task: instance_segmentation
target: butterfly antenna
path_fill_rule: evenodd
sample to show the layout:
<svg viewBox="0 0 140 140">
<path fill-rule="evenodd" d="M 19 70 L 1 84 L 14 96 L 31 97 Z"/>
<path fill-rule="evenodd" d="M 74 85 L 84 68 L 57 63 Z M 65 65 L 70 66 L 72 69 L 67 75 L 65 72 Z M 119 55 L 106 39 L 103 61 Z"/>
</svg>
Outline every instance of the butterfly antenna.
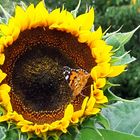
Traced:
<svg viewBox="0 0 140 140">
<path fill-rule="evenodd" d="M 81 96 L 85 97 L 87 96 L 81 93 L 80 94 Z"/>
</svg>

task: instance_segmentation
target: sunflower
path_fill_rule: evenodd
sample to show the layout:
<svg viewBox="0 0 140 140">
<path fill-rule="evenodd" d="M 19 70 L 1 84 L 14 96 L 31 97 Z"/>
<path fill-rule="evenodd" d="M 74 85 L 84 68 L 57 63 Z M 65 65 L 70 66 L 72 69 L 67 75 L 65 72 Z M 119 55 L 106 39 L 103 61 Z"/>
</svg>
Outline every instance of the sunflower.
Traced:
<svg viewBox="0 0 140 140">
<path fill-rule="evenodd" d="M 71 13 L 64 9 L 60 10 L 60 8 L 54 10 L 49 13 L 42 1 L 35 7 L 32 3 L 28 8 L 24 9 L 17 5 L 15 11 L 15 16 L 10 18 L 7 24 L 0 24 L 0 84 L 0 104 L 4 111 L 0 118 L 0 122 L 9 121 L 15 124 L 20 128 L 22 132 L 33 132 L 37 135 L 56 130 L 66 133 L 69 125 L 75 124 L 87 116 L 94 115 L 99 112 L 103 104 L 108 102 L 107 98 L 104 94 L 103 89 L 106 84 L 106 79 L 109 77 L 114 77 L 123 72 L 126 66 L 122 65 L 116 66 L 112 65 L 111 60 L 113 55 L 113 46 L 108 45 L 102 38 L 103 34 L 100 26 L 96 31 L 93 31 L 94 13 L 94 9 L 92 8 L 87 12 L 81 15 L 74 17 Z M 87 73 L 88 77 L 86 81 L 78 80 L 77 74 L 80 79 L 80 73 L 83 78 Z M 69 84 L 75 80 L 77 80 L 77 86 Z M 77 94 L 73 94 L 77 87 L 79 87 Z M 65 71 L 64 67 L 69 69 Z M 66 76 L 63 74 L 67 72 Z M 73 76 L 74 73 L 77 76 Z"/>
</svg>

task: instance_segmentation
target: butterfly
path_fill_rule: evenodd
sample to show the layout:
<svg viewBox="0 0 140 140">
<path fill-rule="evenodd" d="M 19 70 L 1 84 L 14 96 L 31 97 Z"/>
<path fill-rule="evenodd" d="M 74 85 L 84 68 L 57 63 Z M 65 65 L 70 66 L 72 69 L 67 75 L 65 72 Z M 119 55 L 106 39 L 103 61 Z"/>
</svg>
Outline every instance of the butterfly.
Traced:
<svg viewBox="0 0 140 140">
<path fill-rule="evenodd" d="M 87 83 L 88 80 L 90 76 L 90 74 L 86 71 L 82 69 L 73 69 L 67 66 L 64 66 L 63 70 L 64 69 L 63 73 L 65 77 L 66 81 L 68 81 L 69 85 L 72 90 L 73 94 L 73 97 L 75 97 L 79 95 L 82 91 Z"/>
</svg>

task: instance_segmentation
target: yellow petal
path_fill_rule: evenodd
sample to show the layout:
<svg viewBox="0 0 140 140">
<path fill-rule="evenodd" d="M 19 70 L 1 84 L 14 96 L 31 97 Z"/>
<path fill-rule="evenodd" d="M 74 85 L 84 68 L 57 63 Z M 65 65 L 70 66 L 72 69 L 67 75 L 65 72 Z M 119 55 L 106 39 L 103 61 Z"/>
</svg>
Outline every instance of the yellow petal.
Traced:
<svg viewBox="0 0 140 140">
<path fill-rule="evenodd" d="M 93 96 L 94 92 L 93 91 L 93 87 L 94 87 L 92 83 L 91 88 L 91 92 L 90 96 Z"/>
<path fill-rule="evenodd" d="M 4 84 L 0 86 L 0 90 L 4 90 L 8 92 L 10 92 L 11 87 L 6 84 Z"/>
<path fill-rule="evenodd" d="M 38 135 L 40 135 L 42 127 L 44 126 L 42 125 L 37 125 L 35 124 L 33 128 L 34 131 L 35 129 L 35 134 Z"/>
<path fill-rule="evenodd" d="M 118 66 L 111 66 L 111 73 L 107 75 L 109 76 L 107 77 L 113 77 L 117 76 L 123 72 L 124 72 L 125 69 L 127 65 L 122 65 Z"/>
<path fill-rule="evenodd" d="M 71 120 L 72 123 L 76 123 L 80 120 L 78 119 L 83 116 L 87 103 L 89 97 L 86 97 L 83 102 L 82 105 L 81 110 L 79 110 L 73 113 L 72 119 Z"/>
<path fill-rule="evenodd" d="M 48 131 L 49 127 L 49 124 L 43 124 L 43 128 L 42 126 L 41 131 L 43 133 Z"/>
<path fill-rule="evenodd" d="M 9 93 L 11 88 L 6 84 L 4 84 L 0 86 L 0 101 L 2 105 L 6 110 L 11 112 L 12 111 L 12 107 L 10 101 L 10 97 L 8 93 Z"/>
<path fill-rule="evenodd" d="M 98 72 L 99 68 L 100 67 L 94 66 L 96 67 L 93 67 L 90 73 L 90 74 L 94 81 L 96 81 L 99 76 L 99 70 Z"/>
<path fill-rule="evenodd" d="M 11 113 L 10 118 L 11 119 L 15 120 L 17 122 L 23 120 L 24 120 L 22 116 L 23 115 L 20 115 L 15 111 Z"/>
<path fill-rule="evenodd" d="M 17 126 L 30 125 L 34 123 L 29 121 L 28 121 L 24 119 L 22 120 L 20 120 L 17 124 Z"/>
<path fill-rule="evenodd" d="M 104 96 L 100 99 L 96 100 L 96 103 L 101 104 L 107 103 L 108 102 L 108 98 L 105 96 Z"/>
<path fill-rule="evenodd" d="M 49 26 L 55 23 L 57 24 L 59 20 L 60 12 L 60 8 L 53 10 L 48 16 L 48 17 L 47 21 Z"/>
<path fill-rule="evenodd" d="M 84 112 L 81 110 L 77 110 L 79 111 L 74 112 L 71 120 L 72 123 L 78 123 L 79 122 L 79 118 L 82 117 L 82 116 Z"/>
<path fill-rule="evenodd" d="M 88 30 L 83 30 L 79 32 L 79 35 L 78 40 L 80 43 L 84 43 L 89 42 L 90 37 L 92 33 Z"/>
<path fill-rule="evenodd" d="M 99 64 L 96 66 L 92 68 L 91 73 L 91 77 L 95 80 L 97 80 L 97 78 L 103 78 L 108 76 L 112 71 L 110 64 L 111 63 L 103 63 Z"/>
<path fill-rule="evenodd" d="M 104 95 L 103 91 L 99 89 L 95 89 L 93 92 L 93 96 L 95 97 L 96 101 L 96 103 L 101 103 L 99 104 L 103 103 L 107 103 L 108 101 L 107 97 L 105 96 Z"/>
<path fill-rule="evenodd" d="M 21 132 L 29 132 L 33 131 L 33 127 L 35 126 L 29 125 L 23 125 L 21 128 Z"/>
<path fill-rule="evenodd" d="M 104 87 L 106 83 L 106 79 L 104 78 L 101 78 L 97 79 L 94 83 L 94 89 L 96 89 L 103 88 Z"/>
<path fill-rule="evenodd" d="M 91 96 L 87 104 L 87 106 L 84 114 L 87 115 L 91 115 L 96 114 L 101 110 L 98 108 L 94 108 L 95 102 L 96 101 L 94 97 L 92 96 Z"/>
<path fill-rule="evenodd" d="M 87 43 L 90 47 L 91 48 L 95 47 L 93 46 L 98 47 L 106 43 L 104 42 L 106 41 L 102 41 L 103 42 L 105 43 L 100 43 L 101 44 L 98 43 L 97 45 L 97 41 L 100 40 L 100 42 L 101 42 L 102 34 L 102 30 L 100 26 L 96 31 L 91 32 L 90 30 L 83 30 L 79 31 L 79 34 L 78 41 L 82 43 Z M 93 44 L 96 43 L 96 46 Z"/>
<path fill-rule="evenodd" d="M 69 104 L 66 109 L 64 114 L 64 118 L 62 119 L 69 120 L 70 120 L 73 114 L 74 108 L 73 110 L 73 105 L 71 104 Z"/>
<path fill-rule="evenodd" d="M 26 11 L 28 24 L 28 29 L 32 29 L 31 28 L 34 23 L 35 17 L 35 9 L 33 4 L 31 4 L 27 9 Z"/>
<path fill-rule="evenodd" d="M 79 30 L 90 30 L 92 27 L 94 20 L 94 10 L 92 7 L 89 12 L 81 15 L 76 18 L 75 21 L 79 27 Z"/>
<path fill-rule="evenodd" d="M 0 116 L 0 122 L 4 122 L 10 119 L 9 118 L 7 115 L 6 115 L 2 115 L 4 116 Z"/>
<path fill-rule="evenodd" d="M 16 23 L 21 31 L 25 31 L 23 30 L 27 29 L 29 23 L 28 20 L 26 12 L 19 6 L 16 6 L 15 13 L 15 19 Z"/>
<path fill-rule="evenodd" d="M 2 41 L 1 39 L 3 38 L 0 38 L 0 53 L 3 53 L 4 51 L 3 39 Z"/>
<path fill-rule="evenodd" d="M 94 108 L 90 110 L 87 109 L 85 112 L 85 115 L 94 115 L 100 112 L 100 109 L 98 108 Z"/>
<path fill-rule="evenodd" d="M 11 36 L 6 36 L 4 42 L 4 44 L 7 48 L 7 46 L 12 44 L 13 42 L 13 37 Z"/>
<path fill-rule="evenodd" d="M 107 43 L 103 40 L 99 40 L 101 39 L 97 40 L 93 40 L 90 45 L 90 48 L 93 48 L 101 46 L 105 46 L 106 44 Z"/>
<path fill-rule="evenodd" d="M 94 47 L 90 50 L 92 50 L 92 55 L 95 59 L 95 62 L 98 63 L 105 63 L 106 61 L 106 63 L 110 61 L 111 59 L 111 57 L 112 53 L 110 53 L 113 47 L 108 45 L 105 45 L 101 46 L 101 45 L 97 47 Z"/>
<path fill-rule="evenodd" d="M 92 96 L 91 96 L 88 101 L 87 104 L 87 109 L 92 109 L 94 106 L 95 102 L 95 98 Z"/>
<path fill-rule="evenodd" d="M 31 25 L 35 28 L 37 27 L 40 26 L 42 27 L 43 26 L 47 26 L 47 23 L 48 13 L 47 9 L 46 9 L 43 1 L 42 1 L 36 6 L 35 11 L 34 24 Z"/>
<path fill-rule="evenodd" d="M 74 19 L 71 13 L 65 10 L 62 10 L 59 14 L 59 19 L 55 20 L 57 21 L 53 23 L 49 26 L 49 29 L 55 29 L 67 32 L 68 33 L 75 34 L 73 35 L 77 36 L 78 30 L 78 29 L 74 21 Z"/>
<path fill-rule="evenodd" d="M 54 130 L 55 129 L 60 125 L 61 121 L 62 120 L 57 120 L 59 121 L 56 121 L 50 124 L 49 129 L 50 130 Z"/>
<path fill-rule="evenodd" d="M 86 107 L 89 97 L 86 97 L 83 102 L 82 105 L 81 110 L 83 110 L 84 111 Z"/>
<path fill-rule="evenodd" d="M 0 65 L 3 65 L 5 60 L 5 56 L 2 52 L 2 54 L 0 54 Z M 1 76 L 1 72 L 0 74 Z"/>
<path fill-rule="evenodd" d="M 0 72 L 0 83 L 4 80 L 7 74 L 3 72 L 2 71 L 1 69 Z"/>
<path fill-rule="evenodd" d="M 59 24 L 62 23 L 60 24 L 65 23 L 68 25 L 74 22 L 74 19 L 71 13 L 66 10 L 62 10 L 60 13 L 59 20 Z"/>
<path fill-rule="evenodd" d="M 60 130 L 62 130 L 64 133 L 68 130 L 66 128 L 69 126 L 70 120 L 65 120 L 63 118 L 59 126 Z"/>
<path fill-rule="evenodd" d="M 91 39 L 92 41 L 97 40 L 101 40 L 103 35 L 101 25 L 97 30 L 92 32 Z"/>
<path fill-rule="evenodd" d="M 2 33 L 4 36 L 9 35 L 12 33 L 11 28 L 10 28 L 6 25 L 5 24 L 1 24 L 0 27 L 0 29 Z"/>
<path fill-rule="evenodd" d="M 15 41 L 18 37 L 20 33 L 20 29 L 18 28 L 19 27 L 15 28 L 12 34 L 13 41 Z M 9 46 L 10 45 L 14 42 L 10 41 L 12 42 L 9 42 Z"/>
<path fill-rule="evenodd" d="M 12 36 L 13 37 L 13 41 L 14 41 L 18 38 L 20 31 L 21 29 L 21 31 L 26 30 L 24 29 L 28 27 L 25 26 L 25 28 L 23 24 L 22 26 L 23 23 L 20 24 L 20 20 L 19 22 L 18 17 L 17 19 L 15 18 L 10 18 L 9 21 L 8 25 L 10 29 L 11 27 L 12 29 L 11 37 Z M 9 44 L 10 45 L 13 43 Z M 23 22 L 22 20 L 21 22 Z M 28 22 L 27 20 L 26 22 Z M 25 20 L 26 20 L 26 19 L 25 18 Z"/>
</svg>

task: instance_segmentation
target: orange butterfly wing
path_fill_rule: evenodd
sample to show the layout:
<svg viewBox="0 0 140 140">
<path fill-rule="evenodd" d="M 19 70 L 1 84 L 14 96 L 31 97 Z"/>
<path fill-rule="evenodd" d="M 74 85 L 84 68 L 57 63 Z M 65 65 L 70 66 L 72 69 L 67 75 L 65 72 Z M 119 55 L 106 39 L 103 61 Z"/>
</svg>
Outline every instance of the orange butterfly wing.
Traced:
<svg viewBox="0 0 140 140">
<path fill-rule="evenodd" d="M 73 95 L 75 97 L 80 94 L 87 83 L 88 79 L 89 79 L 90 75 L 89 73 L 82 69 L 72 69 L 66 66 L 64 68 L 64 72 L 65 78 L 69 83 L 70 88 L 72 89 Z"/>
</svg>

